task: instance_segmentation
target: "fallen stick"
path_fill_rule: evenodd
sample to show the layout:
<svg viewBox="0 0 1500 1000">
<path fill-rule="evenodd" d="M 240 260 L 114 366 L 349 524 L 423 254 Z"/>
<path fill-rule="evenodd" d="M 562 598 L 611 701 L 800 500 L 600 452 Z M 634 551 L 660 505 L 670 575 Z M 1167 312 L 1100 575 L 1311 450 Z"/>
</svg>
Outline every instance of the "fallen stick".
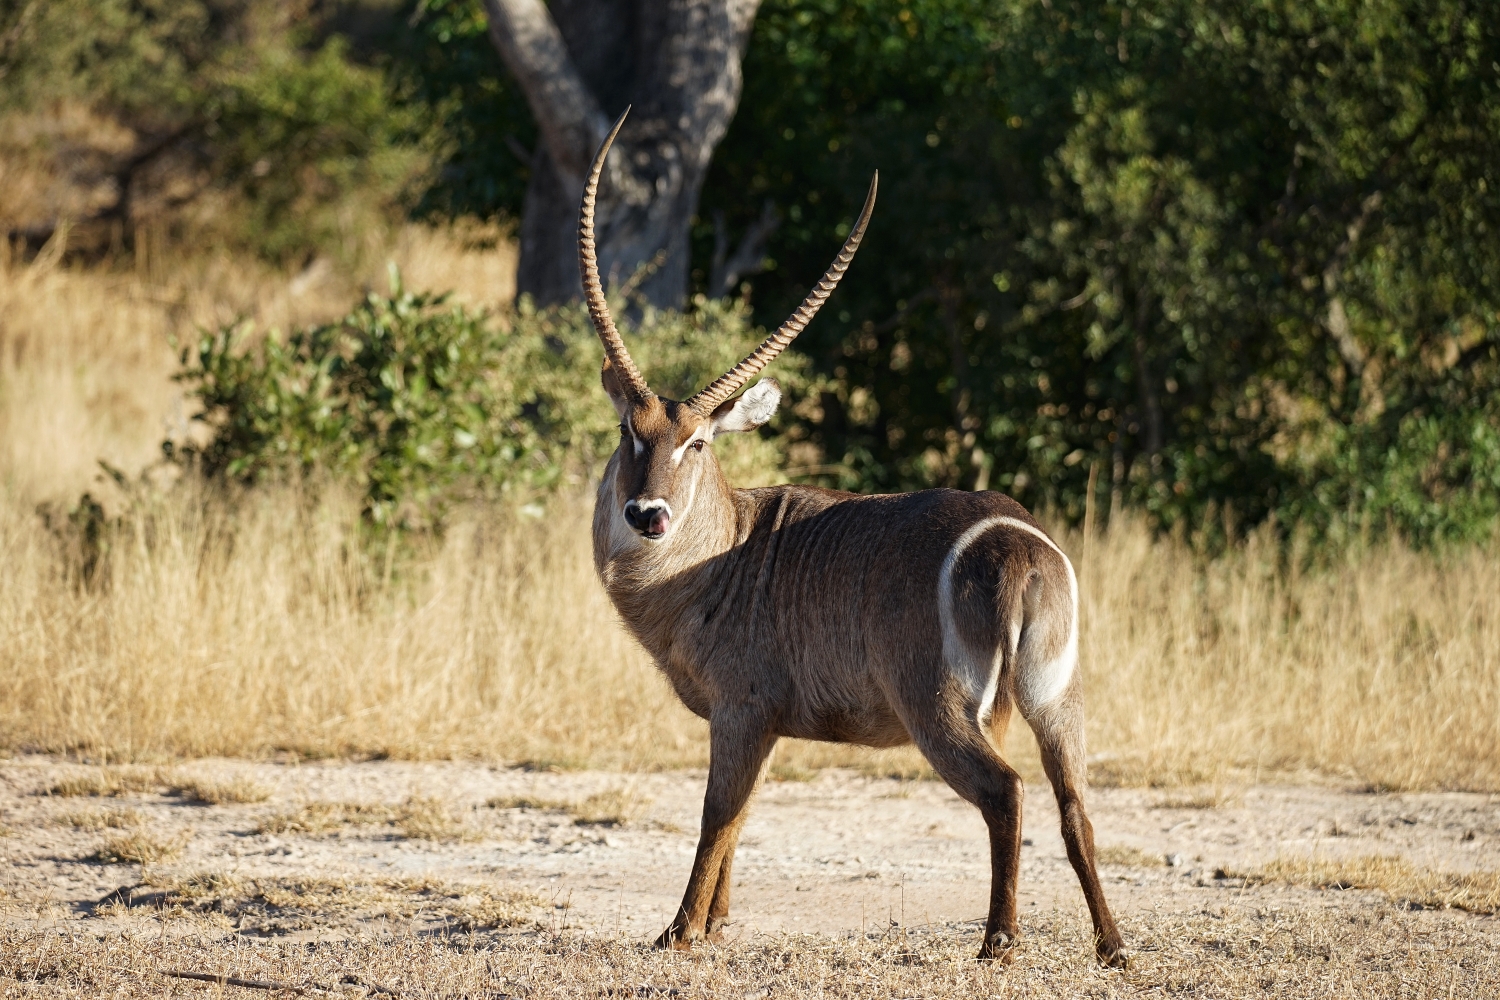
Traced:
<svg viewBox="0 0 1500 1000">
<path fill-rule="evenodd" d="M 159 974 L 169 977 L 203 982 L 224 986 L 231 986 L 268 991 L 286 991 L 306 996 L 309 991 L 303 987 L 270 981 L 243 979 L 236 977 L 214 974 L 172 970 L 158 969 Z"/>
<path fill-rule="evenodd" d="M 362 987 L 374 993 L 383 994 L 396 998 L 400 995 L 398 991 L 363 978 L 356 974 L 346 970 L 345 975 L 340 979 L 343 983 Z"/>
</svg>

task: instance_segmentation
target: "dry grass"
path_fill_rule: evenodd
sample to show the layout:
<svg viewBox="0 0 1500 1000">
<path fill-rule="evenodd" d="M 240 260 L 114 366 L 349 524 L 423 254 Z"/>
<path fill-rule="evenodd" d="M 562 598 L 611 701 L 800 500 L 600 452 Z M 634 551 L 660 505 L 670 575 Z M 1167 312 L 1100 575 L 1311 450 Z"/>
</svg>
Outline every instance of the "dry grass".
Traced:
<svg viewBox="0 0 1500 1000">
<path fill-rule="evenodd" d="M 475 838 L 475 832 L 467 828 L 459 817 L 455 816 L 446 801 L 437 797 L 414 797 L 410 798 L 397 809 L 394 818 L 394 824 L 404 838 L 440 841 L 449 841 Z"/>
<path fill-rule="evenodd" d="M 1133 846 L 1119 845 L 1104 845 L 1096 848 L 1096 860 L 1098 864 L 1124 867 L 1141 868 L 1161 867 L 1167 864 L 1166 858 L 1161 854 L 1147 852 Z"/>
<path fill-rule="evenodd" d="M 507 796 L 491 798 L 486 803 L 486 807 L 499 810 L 512 809 L 524 809 L 564 813 L 581 825 L 624 826 L 637 819 L 647 810 L 651 801 L 631 786 L 604 790 L 576 801 L 549 799 L 532 796 Z"/>
<path fill-rule="evenodd" d="M 160 792 L 172 784 L 173 778 L 159 768 L 137 767 L 104 767 L 84 769 L 60 781 L 49 788 L 46 794 L 62 797 L 118 797 Z"/>
<path fill-rule="evenodd" d="M 105 905 L 115 916 L 144 908 L 164 917 L 203 916 L 215 925 L 265 933 L 284 933 L 316 926 L 346 926 L 356 921 L 393 920 L 422 923 L 436 922 L 451 932 L 532 926 L 543 901 L 529 892 L 427 877 L 397 877 L 365 879 L 334 877 L 249 877 L 222 871 L 176 873 L 148 870 L 139 886 L 119 892 Z"/>
<path fill-rule="evenodd" d="M 1207 788 L 1190 788 L 1164 796 L 1154 804 L 1154 808 L 1167 809 L 1190 809 L 1194 810 L 1226 808 L 1234 808 L 1243 805 L 1245 791 L 1241 788 L 1228 788 L 1221 785 Z"/>
<path fill-rule="evenodd" d="M 502 810 L 517 809 L 567 813 L 573 804 L 565 800 L 551 799 L 528 795 L 518 796 L 499 796 L 488 799 L 485 804 L 487 808 Z"/>
<path fill-rule="evenodd" d="M 284 928 L 323 927 L 321 911 L 295 908 L 310 895 L 341 900 L 338 888 L 287 887 L 289 908 L 247 901 L 254 897 L 210 888 L 206 896 L 184 896 L 183 916 L 159 928 L 141 920 L 136 934 L 72 934 L 64 942 L 53 928 L 28 926 L 0 929 L 0 993 L 63 998 L 183 996 L 198 990 L 157 970 L 201 972 L 281 983 L 317 994 L 361 996 L 384 990 L 406 997 L 511 997 L 539 1000 L 585 996 L 715 998 L 924 998 L 993 997 L 1009 1000 L 1190 996 L 1220 1000 L 1273 997 L 1289 1000 L 1393 1000 L 1414 997 L 1493 997 L 1500 989 L 1500 948 L 1478 922 L 1445 914 L 1407 912 L 1387 906 L 1213 911 L 1195 919 L 1126 917 L 1124 932 L 1137 946 L 1134 968 L 1123 974 L 1100 971 L 1092 964 L 1086 922 L 1073 913 L 1027 917 L 1016 962 L 1008 967 L 972 960 L 978 930 L 972 925 L 943 925 L 862 936 L 768 935 L 685 953 L 653 951 L 642 942 L 552 928 L 449 935 L 375 928 L 344 940 L 266 940 L 221 929 L 224 915 L 198 901 L 225 897 L 250 927 L 261 912 Z"/>
<path fill-rule="evenodd" d="M 234 499 L 179 492 L 137 515 L 111 557 L 107 584 L 82 590 L 58 568 L 58 551 L 22 508 L 0 506 L 0 545 L 10 570 L 0 582 L 0 616 L 8 635 L 0 654 L 0 729 L 9 745 L 111 755 L 380 754 L 404 757 L 464 756 L 638 769 L 704 764 L 704 725 L 684 710 L 638 648 L 620 629 L 592 574 L 585 501 L 559 501 L 545 520 L 483 510 L 385 578 L 380 557 L 359 552 L 354 507 L 327 495 L 316 503 L 289 487 Z M 1310 770 L 1388 788 L 1500 789 L 1500 686 L 1500 557 L 1484 548 L 1429 557 L 1393 547 L 1367 553 L 1347 567 L 1306 575 L 1279 573 L 1258 543 L 1204 565 L 1184 546 L 1127 526 L 1097 541 L 1081 564 L 1086 679 L 1096 782 L 1214 787 L 1169 805 L 1206 807 L 1233 801 L 1232 787 L 1269 775 Z M 772 776 L 790 780 L 832 763 L 908 778 L 931 774 L 916 753 L 791 744 L 778 752 Z M 121 768 L 60 784 L 55 794 L 121 794 L 160 779 Z M 1035 772 L 1031 738 L 1018 723 L 1009 740 L 1010 755 Z"/>
<path fill-rule="evenodd" d="M 291 813 L 279 813 L 262 820 L 256 828 L 260 833 L 321 835 L 341 832 L 350 827 L 370 826 L 386 828 L 404 838 L 441 841 L 474 839 L 478 833 L 466 826 L 444 799 L 414 796 L 399 804 L 336 802 L 310 802 Z"/>
<path fill-rule="evenodd" d="M 119 834 L 106 837 L 100 847 L 92 854 L 90 859 L 105 864 L 151 864 L 172 859 L 180 856 L 189 838 L 184 834 L 166 836 L 141 828 L 133 828 Z"/>
<path fill-rule="evenodd" d="M 783 782 L 808 782 L 813 780 L 819 775 L 819 770 L 815 767 L 810 767 L 794 762 L 775 761 L 768 770 L 769 780 Z"/>
<path fill-rule="evenodd" d="M 174 794 L 192 802 L 209 805 L 257 803 L 265 801 L 271 796 L 271 790 L 265 786 L 248 778 L 238 777 L 227 780 L 195 778 L 176 784 L 172 790 Z"/>
<path fill-rule="evenodd" d="M 339 831 L 349 826 L 390 824 L 394 821 L 395 811 L 392 807 L 382 804 L 311 802 L 290 813 L 279 813 L 262 820 L 257 827 L 257 832 L 269 834 L 290 833 L 316 835 Z"/>
<path fill-rule="evenodd" d="M 1094 775 L 1124 783 L 1212 782 L 1223 788 L 1226 772 L 1248 777 L 1310 769 L 1391 788 L 1495 789 L 1500 786 L 1500 744 L 1488 736 L 1500 725 L 1500 553 L 1495 545 L 1424 556 L 1395 545 L 1350 555 L 1344 564 L 1314 573 L 1279 570 L 1277 552 L 1262 536 L 1222 558 L 1204 564 L 1174 540 L 1152 541 L 1143 532 L 1125 529 L 1088 548 L 1070 538 L 1081 568 L 1084 661 L 1091 693 L 1090 741 L 1102 755 Z"/>
<path fill-rule="evenodd" d="M 104 810 L 86 810 L 61 813 L 57 818 L 58 824 L 88 831 L 98 831 L 106 829 L 129 829 L 141 826 L 145 821 L 145 817 L 136 809 L 106 809 Z"/>
<path fill-rule="evenodd" d="M 650 805 L 650 799 L 642 796 L 635 790 L 629 787 L 610 789 L 588 796 L 567 810 L 577 823 L 584 825 L 623 826 L 640 817 Z"/>
<path fill-rule="evenodd" d="M 1447 872 L 1416 866 L 1401 857 L 1372 855 L 1339 860 L 1283 858 L 1246 872 L 1224 871 L 1224 876 L 1245 879 L 1248 884 L 1282 883 L 1324 889 L 1361 889 L 1382 891 L 1394 901 L 1422 907 L 1459 909 L 1482 914 L 1500 913 L 1500 872 Z"/>
<path fill-rule="evenodd" d="M 132 269 L 63 269 L 51 247 L 25 266 L 11 259 L 9 243 L 0 240 L 0 483 L 22 501 L 73 500 L 84 490 L 98 487 L 99 459 L 133 474 L 159 457 L 162 438 L 187 435 L 191 414 L 170 375 L 177 365 L 171 339 L 190 342 L 198 329 L 250 318 L 262 329 L 285 328 L 343 315 L 365 285 L 385 287 L 384 259 L 397 264 L 412 287 L 453 289 L 457 298 L 474 305 L 507 302 L 514 292 L 514 246 L 481 226 L 448 233 L 411 225 L 392 236 L 385 254 L 374 254 L 370 274 L 342 274 L 321 259 L 299 273 L 281 273 L 252 260 L 189 250 L 149 254 Z"/>
<path fill-rule="evenodd" d="M 356 507 L 328 490 L 316 497 L 292 487 L 226 497 L 183 487 L 130 512 L 97 580 L 87 588 L 64 565 L 67 548 L 40 529 L 33 504 L 99 488 L 93 462 L 102 457 L 134 474 L 153 457 L 163 433 L 183 433 L 187 417 L 170 374 L 169 337 L 248 313 L 267 326 L 325 318 L 346 309 L 360 277 L 324 271 L 279 275 L 240 260 L 153 258 L 139 273 L 72 272 L 43 257 L 30 266 L 0 264 L 0 550 L 0 744 L 81 753 L 93 759 L 146 760 L 164 756 L 297 754 L 478 757 L 561 767 L 662 768 L 706 763 L 705 725 L 685 711 L 617 621 L 593 576 L 586 497 L 559 500 L 543 518 L 479 509 L 445 537 L 392 563 L 359 547 Z M 1263 538 L 1207 563 L 1191 547 L 1124 521 L 1090 543 L 1062 532 L 1081 574 L 1084 661 L 1094 779 L 1101 783 L 1235 786 L 1267 775 L 1314 771 L 1381 788 L 1500 789 L 1500 546 L 1419 555 L 1396 545 L 1353 554 L 1342 565 L 1314 573 L 1283 570 Z M 396 238 L 393 252 L 413 287 L 458 284 L 461 298 L 493 302 L 509 294 L 512 251 L 470 251 L 454 236 L 413 228 Z M 933 774 L 912 749 L 885 752 L 791 742 L 778 750 L 771 776 L 795 781 L 831 764 L 909 779 Z M 1038 772 L 1030 735 L 1013 725 L 1007 752 L 1029 776 Z M 123 790 L 58 787 L 57 794 L 123 794 Z"/>
</svg>

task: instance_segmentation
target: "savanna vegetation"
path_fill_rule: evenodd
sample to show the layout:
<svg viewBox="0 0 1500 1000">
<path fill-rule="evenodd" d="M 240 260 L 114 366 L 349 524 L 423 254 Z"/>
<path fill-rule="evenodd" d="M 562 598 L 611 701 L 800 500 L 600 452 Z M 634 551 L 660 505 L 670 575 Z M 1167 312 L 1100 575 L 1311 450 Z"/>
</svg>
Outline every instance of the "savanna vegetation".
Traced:
<svg viewBox="0 0 1500 1000">
<path fill-rule="evenodd" d="M 975 3 L 968 0 L 770 0 L 761 6 L 745 63 L 745 95 L 702 194 L 694 281 L 709 296 L 728 239 L 773 221 L 766 257 L 739 286 L 762 323 L 776 323 L 804 293 L 853 219 L 872 169 L 881 169 L 883 197 L 854 279 L 798 345 L 833 382 L 816 414 L 801 418 L 811 479 L 865 489 L 991 485 L 1081 520 L 1091 480 L 1104 503 L 1143 509 L 1156 525 L 1200 525 L 1228 507 L 1240 526 L 1271 517 L 1333 539 L 1389 529 L 1422 543 L 1487 536 L 1500 480 L 1496 428 L 1500 151 L 1500 31 L 1483 4 L 1463 2 L 1290 3 L 1279 0 Z M 432 211 L 517 212 L 520 187 L 490 181 L 507 148 L 534 140 L 485 38 L 476 0 L 429 0 L 413 9 L 427 44 L 406 64 L 425 92 L 455 101 L 445 126 L 458 140 Z"/>
<path fill-rule="evenodd" d="M 363 988 L 363 995 L 417 992 L 453 997 L 503 991 L 510 996 L 571 997 L 584 987 L 643 996 L 735 996 L 784 993 L 823 998 L 924 995 L 938 1000 L 974 996 L 1068 998 L 1085 995 L 1124 999 L 1179 989 L 1230 1000 L 1266 995 L 1354 1000 L 1410 997 L 1413 988 L 1446 991 L 1446 983 L 1488 992 L 1500 981 L 1500 968 L 1474 923 L 1431 928 L 1415 913 L 1387 906 L 1374 913 L 1344 914 L 1321 906 L 1294 910 L 1273 905 L 1252 916 L 1233 911 L 1206 926 L 1130 919 L 1126 931 L 1145 946 L 1155 963 L 1150 972 L 1123 977 L 1090 968 L 1083 957 L 1092 946 L 1070 919 L 1047 918 L 1010 968 L 970 960 L 966 927 L 950 925 L 833 940 L 823 935 L 787 935 L 686 954 L 645 950 L 632 942 L 593 936 L 517 937 L 501 948 L 464 947 L 428 934 L 319 943 L 227 940 L 211 931 L 151 939 L 145 933 L 120 940 L 84 937 L 60 949 L 52 936 L 0 932 L 0 974 L 53 997 L 182 996 L 183 984 L 157 972 L 222 968 L 239 978 L 304 991 Z M 180 892 L 194 903 L 234 897 L 232 888 L 194 885 Z"/>
<path fill-rule="evenodd" d="M 790 399 L 768 431 L 719 453 L 741 485 L 788 479 L 870 490 L 936 485 L 1004 489 L 1045 513 L 1081 569 L 1095 779 L 1167 783 L 1315 771 L 1382 788 L 1500 789 L 1496 519 L 1500 490 L 1498 178 L 1500 31 L 1479 4 L 1233 2 L 1105 4 L 772 0 L 762 5 L 745 63 L 745 96 L 702 195 L 690 310 L 664 314 L 615 287 L 636 354 L 663 392 L 685 392 L 742 355 L 822 271 L 877 165 L 883 194 L 866 247 L 832 303 L 776 369 Z M 597 384 L 598 344 L 576 307 L 539 310 L 514 298 L 512 234 L 536 134 L 470 0 L 298 5 L 207 0 L 11 4 L 0 16 L 0 215 L 8 232 L 0 264 L 1 624 L 0 743 L 113 757 L 225 753 L 457 755 L 650 768 L 703 762 L 703 733 L 620 630 L 593 577 L 586 530 L 590 483 L 614 442 L 612 412 Z M 917 774 L 918 757 L 801 745 L 782 755 L 788 768 L 844 763 Z M 727 298 L 711 286 L 726 245 L 757 224 L 768 242 Z"/>
</svg>

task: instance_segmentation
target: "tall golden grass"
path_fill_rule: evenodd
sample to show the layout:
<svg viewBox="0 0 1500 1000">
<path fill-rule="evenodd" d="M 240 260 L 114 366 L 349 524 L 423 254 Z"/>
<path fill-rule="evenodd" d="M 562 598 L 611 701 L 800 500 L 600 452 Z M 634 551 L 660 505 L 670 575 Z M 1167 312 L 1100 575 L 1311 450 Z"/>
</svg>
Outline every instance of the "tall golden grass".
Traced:
<svg viewBox="0 0 1500 1000">
<path fill-rule="evenodd" d="M 172 340 L 191 343 L 196 330 L 251 318 L 262 331 L 327 321 L 345 313 L 364 287 L 386 287 L 385 261 L 396 264 L 412 287 L 452 289 L 457 299 L 473 305 L 508 302 L 514 291 L 515 247 L 479 226 L 455 232 L 411 226 L 391 236 L 384 255 L 369 254 L 368 273 L 342 273 L 328 258 L 317 258 L 298 273 L 284 274 L 255 260 L 215 253 L 199 256 L 177 249 L 154 250 L 149 234 L 142 237 L 145 248 L 130 266 L 83 269 L 62 267 L 65 231 L 28 263 L 12 260 L 9 243 L 0 239 L 0 483 L 25 499 L 72 498 L 95 483 L 100 459 L 133 473 L 158 457 L 162 439 L 187 434 L 192 411 L 170 377 L 178 363 Z"/>
<path fill-rule="evenodd" d="M 298 321 L 342 310 L 348 298 L 291 296 L 288 278 L 223 265 L 184 266 L 174 281 L 9 266 L 0 285 L 0 560 L 0 744 L 114 757 L 268 753 L 478 756 L 510 761 L 639 768 L 703 764 L 705 726 L 686 712 L 617 622 L 591 570 L 587 497 L 560 498 L 542 513 L 476 508 L 441 540 L 398 551 L 362 542 L 357 509 L 335 489 L 293 485 L 238 493 L 187 484 L 117 507 L 123 519 L 93 579 L 84 580 L 76 544 L 43 529 L 34 503 L 87 488 L 96 456 L 133 470 L 148 460 L 180 401 L 170 380 L 169 334 L 254 307 L 267 323 Z M 1420 554 L 1389 544 L 1312 573 L 1282 568 L 1277 549 L 1260 536 L 1214 560 L 1124 519 L 1093 539 L 1059 530 L 1081 573 L 1085 677 L 1095 780 L 1131 783 L 1235 782 L 1302 771 L 1386 787 L 1500 790 L 1500 547 Z M 433 234 L 417 234 L 406 247 L 410 283 L 446 285 L 466 272 L 481 301 L 504 264 Z M 837 762 L 908 774 L 921 770 L 916 754 L 798 745 L 780 753 L 784 773 Z M 1029 736 L 1014 725 L 1008 751 L 1034 772 Z M 354 279 L 332 276 L 328 287 L 347 292 Z"/>
<path fill-rule="evenodd" d="M 560 500 L 540 516 L 480 509 L 424 551 L 397 553 L 361 543 L 356 505 L 289 487 L 230 496 L 180 487 L 172 496 L 131 511 L 93 583 L 81 582 L 65 546 L 41 531 L 30 511 L 11 502 L 0 510 L 0 629 L 0 729 L 7 744 L 117 756 L 297 753 L 485 757 L 572 766 L 655 767 L 703 764 L 704 725 L 684 711 L 638 647 L 624 634 L 592 574 L 586 500 Z M 1316 575 L 1280 574 L 1272 554 L 1256 544 L 1206 563 L 1183 545 L 1129 524 L 1096 539 L 1083 566 L 1083 645 L 1095 778 L 1113 782 L 1176 784 L 1312 771 L 1385 788 L 1499 789 L 1500 552 L 1476 550 L 1437 558 L 1388 547 Z M 842 763 L 911 773 L 918 758 L 805 745 L 782 754 L 787 768 Z M 1026 761 L 1031 751 L 1020 726 L 1011 750 Z M 1081 538 L 1063 535 L 1081 563 Z"/>
</svg>

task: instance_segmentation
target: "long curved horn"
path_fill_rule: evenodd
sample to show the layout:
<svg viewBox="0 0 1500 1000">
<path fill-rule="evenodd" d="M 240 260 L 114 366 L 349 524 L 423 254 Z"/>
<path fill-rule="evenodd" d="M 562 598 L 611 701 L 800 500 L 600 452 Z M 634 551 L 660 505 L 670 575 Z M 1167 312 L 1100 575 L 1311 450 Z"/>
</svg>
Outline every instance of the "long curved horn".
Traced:
<svg viewBox="0 0 1500 1000">
<path fill-rule="evenodd" d="M 689 400 L 688 405 L 705 415 L 731 396 L 779 355 L 807 326 L 840 281 L 859 246 L 873 212 L 878 188 L 878 170 L 873 177 L 862 211 L 839 253 L 821 280 L 786 321 L 751 354 Z"/>
<path fill-rule="evenodd" d="M 598 185 L 603 166 L 610 148 L 630 110 L 628 106 L 616 122 L 595 155 L 585 187 L 580 210 L 579 229 L 579 262 L 585 299 L 596 331 L 603 345 L 608 360 L 615 370 L 626 392 L 637 402 L 651 397 L 652 392 L 634 364 L 612 319 L 602 287 L 597 263 L 594 218 Z"/>
</svg>

